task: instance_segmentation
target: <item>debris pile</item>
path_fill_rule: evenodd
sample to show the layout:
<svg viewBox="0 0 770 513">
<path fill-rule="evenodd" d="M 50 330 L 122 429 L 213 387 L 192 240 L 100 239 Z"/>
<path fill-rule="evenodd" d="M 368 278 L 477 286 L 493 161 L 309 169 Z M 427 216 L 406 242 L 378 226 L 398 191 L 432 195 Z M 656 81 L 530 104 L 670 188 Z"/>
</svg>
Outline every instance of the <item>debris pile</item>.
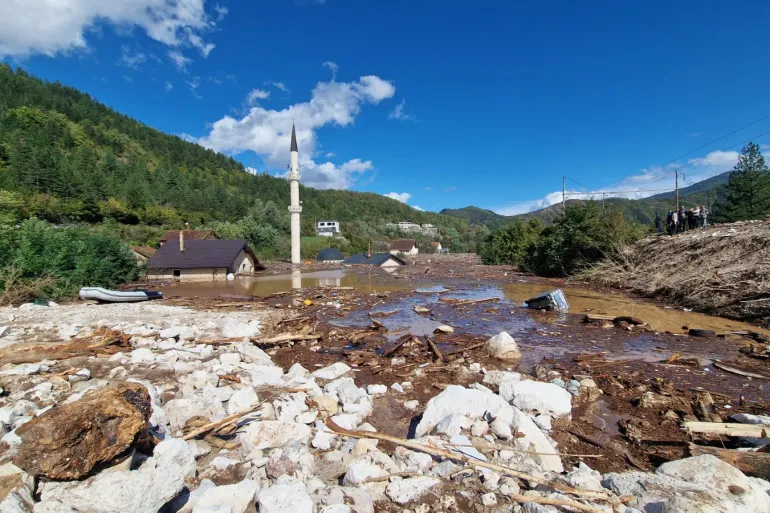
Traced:
<svg viewBox="0 0 770 513">
<path fill-rule="evenodd" d="M 99 315 L 73 333 L 82 339 L 101 325 L 127 334 L 126 347 L 112 354 L 86 353 L 23 363 L 8 363 L 0 367 L 2 442 L 0 461 L 0 511 L 89 513 L 132 512 L 328 513 L 389 511 L 446 512 L 495 509 L 529 512 L 740 511 L 770 511 L 770 483 L 747 475 L 710 453 L 662 465 L 654 472 L 599 473 L 590 468 L 597 455 L 565 453 L 554 436 L 559 426 L 570 426 L 575 406 L 602 393 L 590 377 L 566 381 L 541 370 L 537 378 L 506 370 L 485 369 L 477 363 L 463 375 L 476 377 L 466 386 L 451 384 L 418 400 L 408 393 L 411 383 L 361 382 L 362 371 L 340 361 L 309 370 L 297 362 L 283 368 L 276 364 L 271 346 L 255 336 L 261 324 L 251 316 L 232 316 L 215 326 L 208 312 L 192 317 L 186 309 L 176 309 L 184 323 L 151 325 L 148 319 L 106 321 Z M 393 401 L 399 402 L 414 416 L 410 436 L 388 434 L 389 425 L 378 425 L 378 411 Z M 485 341 L 486 349 L 504 364 L 518 359 L 521 350 L 506 332 Z M 25 344 L 22 328 L 13 325 L 18 344 Z M 59 307 L 76 319 L 79 307 Z M 19 313 L 6 308 L 0 315 Z M 580 463 L 565 466 L 566 458 Z M 458 358 L 452 365 L 468 365 Z"/>
</svg>

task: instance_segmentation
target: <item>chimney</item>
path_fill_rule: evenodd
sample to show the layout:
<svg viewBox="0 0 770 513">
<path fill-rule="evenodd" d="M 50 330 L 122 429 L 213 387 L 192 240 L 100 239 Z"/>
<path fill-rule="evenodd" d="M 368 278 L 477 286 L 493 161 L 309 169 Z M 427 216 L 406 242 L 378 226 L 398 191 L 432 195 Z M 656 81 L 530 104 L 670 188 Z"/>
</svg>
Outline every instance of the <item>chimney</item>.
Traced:
<svg viewBox="0 0 770 513">
<path fill-rule="evenodd" d="M 179 246 L 180 252 L 183 252 L 184 250 L 184 232 L 185 231 L 181 230 L 179 232 Z"/>
<path fill-rule="evenodd" d="M 371 258 L 371 242 L 369 242 L 368 246 L 368 250 L 367 257 L 370 258 Z"/>
</svg>

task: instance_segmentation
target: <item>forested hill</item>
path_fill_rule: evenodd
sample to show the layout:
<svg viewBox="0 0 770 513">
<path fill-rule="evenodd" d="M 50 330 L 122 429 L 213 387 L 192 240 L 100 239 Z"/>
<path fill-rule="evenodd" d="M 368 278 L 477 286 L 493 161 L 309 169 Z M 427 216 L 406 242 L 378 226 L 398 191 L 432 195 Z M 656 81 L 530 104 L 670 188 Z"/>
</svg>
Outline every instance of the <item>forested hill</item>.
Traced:
<svg viewBox="0 0 770 513">
<path fill-rule="evenodd" d="M 288 181 L 271 176 L 250 174 L 234 159 L 151 128 L 100 103 L 86 94 L 69 87 L 40 80 L 21 70 L 0 63 L 0 222 L 11 223 L 33 216 L 56 223 L 98 223 L 111 219 L 122 224 L 179 228 L 187 220 L 194 228 L 216 222 L 233 222 L 247 215 L 258 200 L 263 205 L 274 201 L 279 217 L 284 217 L 289 195 Z M 329 218 L 341 221 L 344 229 L 364 237 L 382 236 L 385 222 L 409 221 L 435 224 L 456 244 L 467 245 L 484 235 L 476 228 L 470 229 L 465 221 L 448 216 L 418 211 L 402 203 L 376 194 L 302 187 L 303 215 L 303 234 L 312 235 L 314 219 Z M 282 220 L 274 227 L 280 231 L 286 224 Z"/>
<path fill-rule="evenodd" d="M 535 218 L 546 224 L 550 224 L 562 210 L 562 205 L 559 203 L 528 213 L 512 216 L 504 216 L 491 211 L 472 206 L 459 209 L 443 209 L 440 214 L 457 217 L 473 225 L 482 225 L 492 230 L 499 228 L 517 219 L 527 220 Z M 647 225 L 653 224 L 657 211 L 664 215 L 673 205 L 674 192 L 668 192 L 638 200 L 619 198 L 608 198 L 602 203 L 606 207 L 611 207 L 619 208 L 629 221 Z M 686 187 L 680 189 L 680 202 L 687 208 L 705 204 L 713 209 L 718 197 L 722 194 L 722 189 L 729 179 L 730 172 L 726 172 Z M 566 204 L 580 203 L 582 200 L 568 200 Z"/>
</svg>

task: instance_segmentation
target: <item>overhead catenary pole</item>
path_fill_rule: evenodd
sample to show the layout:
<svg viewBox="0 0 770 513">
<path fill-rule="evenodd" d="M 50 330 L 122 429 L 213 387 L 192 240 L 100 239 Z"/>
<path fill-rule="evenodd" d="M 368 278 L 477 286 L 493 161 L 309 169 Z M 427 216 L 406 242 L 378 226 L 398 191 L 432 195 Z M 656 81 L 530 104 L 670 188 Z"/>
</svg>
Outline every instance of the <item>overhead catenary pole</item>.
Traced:
<svg viewBox="0 0 770 513">
<path fill-rule="evenodd" d="M 566 212 L 566 176 L 563 176 L 562 185 L 562 206 L 563 212 Z"/>
<path fill-rule="evenodd" d="M 675 211 L 678 212 L 679 210 L 679 197 L 678 176 L 678 169 L 676 169 L 675 172 Z"/>
</svg>

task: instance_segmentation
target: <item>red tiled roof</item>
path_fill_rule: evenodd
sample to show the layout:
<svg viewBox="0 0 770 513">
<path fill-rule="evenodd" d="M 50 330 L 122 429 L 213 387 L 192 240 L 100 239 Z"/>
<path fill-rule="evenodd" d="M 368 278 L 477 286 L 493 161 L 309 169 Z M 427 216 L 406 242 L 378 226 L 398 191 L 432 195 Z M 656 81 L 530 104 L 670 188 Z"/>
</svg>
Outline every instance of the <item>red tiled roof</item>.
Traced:
<svg viewBox="0 0 770 513">
<path fill-rule="evenodd" d="M 397 239 L 390 242 L 390 250 L 406 251 L 410 251 L 416 245 L 415 240 L 411 239 Z"/>
<path fill-rule="evenodd" d="M 140 255 L 145 258 L 150 258 L 156 253 L 157 249 L 147 246 L 131 246 L 130 249 L 134 252 Z"/>
</svg>

